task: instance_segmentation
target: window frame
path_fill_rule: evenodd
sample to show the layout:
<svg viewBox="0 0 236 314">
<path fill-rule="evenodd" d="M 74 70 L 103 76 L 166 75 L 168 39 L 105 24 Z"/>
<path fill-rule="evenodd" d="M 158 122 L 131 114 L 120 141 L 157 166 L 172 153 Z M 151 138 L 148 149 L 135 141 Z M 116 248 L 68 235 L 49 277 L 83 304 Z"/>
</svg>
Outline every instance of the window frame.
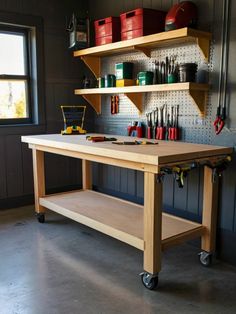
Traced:
<svg viewBox="0 0 236 314">
<path fill-rule="evenodd" d="M 8 118 L 4 119 L 0 118 L 0 125 L 23 124 L 28 123 L 32 123 L 32 108 L 31 83 L 31 70 L 30 49 L 30 45 L 29 41 L 30 41 L 29 35 L 30 29 L 25 27 L 18 26 L 12 25 L 0 25 L 0 33 L 3 33 L 11 35 L 22 35 L 24 42 L 24 66 L 26 71 L 24 75 L 4 74 L 0 74 L 0 80 L 5 81 L 3 80 L 10 81 L 12 80 L 17 81 L 26 81 L 26 102 L 28 117 L 20 118 Z"/>
<path fill-rule="evenodd" d="M 17 13 L 14 12 L 0 11 L 0 26 L 5 27 L 9 26 L 28 30 L 28 51 L 30 59 L 29 69 L 30 73 L 30 92 L 30 99 L 31 121 L 21 120 L 20 123 L 16 123 L 15 118 L 10 125 L 9 118 L 4 125 L 0 123 L 0 135 L 16 135 L 40 133 L 44 133 L 46 129 L 45 104 L 45 83 L 44 60 L 44 35 L 43 18 L 40 16 Z"/>
</svg>

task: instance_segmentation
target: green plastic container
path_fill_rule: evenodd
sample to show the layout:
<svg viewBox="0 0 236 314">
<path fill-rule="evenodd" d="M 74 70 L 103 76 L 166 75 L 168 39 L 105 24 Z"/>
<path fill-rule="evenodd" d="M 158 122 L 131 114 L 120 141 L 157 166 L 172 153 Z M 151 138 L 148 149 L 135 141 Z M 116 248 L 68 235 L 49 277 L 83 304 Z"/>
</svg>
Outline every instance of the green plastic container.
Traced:
<svg viewBox="0 0 236 314">
<path fill-rule="evenodd" d="M 143 72 L 139 72 L 138 75 L 137 80 L 138 78 L 138 84 L 142 86 L 143 85 L 152 85 L 153 83 L 153 81 L 154 73 L 150 71 L 145 71 Z"/>
<path fill-rule="evenodd" d="M 123 62 L 121 63 L 116 63 L 115 65 L 116 79 L 133 79 L 133 63 L 129 62 Z"/>
</svg>

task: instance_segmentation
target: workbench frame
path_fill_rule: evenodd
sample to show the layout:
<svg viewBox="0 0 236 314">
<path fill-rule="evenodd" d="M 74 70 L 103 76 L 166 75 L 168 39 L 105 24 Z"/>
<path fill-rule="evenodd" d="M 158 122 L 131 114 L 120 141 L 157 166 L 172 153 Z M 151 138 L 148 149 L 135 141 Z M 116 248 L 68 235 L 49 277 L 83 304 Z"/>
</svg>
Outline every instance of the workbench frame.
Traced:
<svg viewBox="0 0 236 314">
<path fill-rule="evenodd" d="M 160 178 L 160 166 L 145 164 L 141 162 L 118 159 L 59 148 L 29 143 L 29 147 L 32 149 L 33 157 L 34 188 L 35 194 L 35 209 L 37 214 L 45 214 L 46 207 L 59 213 L 129 244 L 139 249 L 143 250 L 143 265 L 144 271 L 155 276 L 161 269 L 161 259 L 162 251 L 166 248 L 197 237 L 201 237 L 202 243 L 202 250 L 210 253 L 214 252 L 215 246 L 217 207 L 218 179 L 213 180 L 213 170 L 205 165 L 204 172 L 203 205 L 202 218 L 202 224 L 188 222 L 193 225 L 189 230 L 181 231 L 164 239 L 162 237 L 162 222 L 164 215 L 169 219 L 170 215 L 162 213 L 162 204 L 163 184 Z M 90 191 L 92 188 L 92 170 L 91 165 L 93 161 L 105 164 L 143 171 L 144 173 L 144 207 L 125 201 L 119 201 L 128 206 L 132 206 L 143 211 L 143 238 L 129 235 L 129 231 L 124 232 L 97 222 L 80 214 L 72 213 L 67 209 L 54 203 L 57 196 L 62 198 L 67 194 L 60 193 L 58 196 L 52 195 L 54 201 L 50 202 L 50 196 L 45 194 L 44 152 L 67 156 L 82 159 L 82 179 L 83 191 Z M 176 222 L 184 223 L 188 221 L 181 218 L 175 217 Z M 90 192 L 89 197 L 91 197 L 92 193 L 101 194 L 96 192 Z M 118 199 L 108 196 L 109 199 L 118 200 Z"/>
</svg>

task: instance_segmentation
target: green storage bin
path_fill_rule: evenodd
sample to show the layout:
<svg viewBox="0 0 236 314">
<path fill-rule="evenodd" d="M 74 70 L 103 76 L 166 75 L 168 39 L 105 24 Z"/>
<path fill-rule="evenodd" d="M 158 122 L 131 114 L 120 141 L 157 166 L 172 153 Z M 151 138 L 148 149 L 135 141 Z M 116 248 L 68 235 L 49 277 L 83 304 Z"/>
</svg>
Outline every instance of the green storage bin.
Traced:
<svg viewBox="0 0 236 314">
<path fill-rule="evenodd" d="M 116 63 L 115 65 L 116 79 L 133 79 L 133 63 L 129 62 L 123 62 L 121 63 Z"/>
<path fill-rule="evenodd" d="M 150 71 L 145 71 L 143 72 L 139 72 L 138 75 L 137 80 L 138 78 L 138 84 L 142 86 L 143 85 L 152 85 L 153 83 L 153 81 L 154 73 Z"/>
</svg>

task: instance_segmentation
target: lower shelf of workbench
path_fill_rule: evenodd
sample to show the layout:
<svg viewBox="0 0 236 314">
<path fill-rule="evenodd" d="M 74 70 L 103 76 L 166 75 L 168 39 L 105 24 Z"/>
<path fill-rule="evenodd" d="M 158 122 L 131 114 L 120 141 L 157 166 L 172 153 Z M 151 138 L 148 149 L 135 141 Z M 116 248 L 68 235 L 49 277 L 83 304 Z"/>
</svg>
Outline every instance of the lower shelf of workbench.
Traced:
<svg viewBox="0 0 236 314">
<path fill-rule="evenodd" d="M 143 206 L 90 190 L 80 190 L 71 192 L 50 195 L 40 198 L 40 204 L 45 207 L 69 218 L 115 238 L 139 249 L 144 250 L 145 243 L 143 237 Z M 187 240 L 201 236 L 205 232 L 205 228 L 200 224 L 170 215 L 162 213 L 162 249 L 183 242 Z"/>
</svg>

